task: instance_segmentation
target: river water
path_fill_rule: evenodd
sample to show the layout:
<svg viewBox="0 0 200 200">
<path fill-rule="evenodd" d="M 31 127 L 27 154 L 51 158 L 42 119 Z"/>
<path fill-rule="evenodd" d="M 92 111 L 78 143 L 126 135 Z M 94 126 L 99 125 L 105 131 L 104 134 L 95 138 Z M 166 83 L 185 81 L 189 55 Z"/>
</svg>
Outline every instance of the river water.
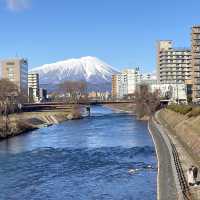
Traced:
<svg viewBox="0 0 200 200">
<path fill-rule="evenodd" d="M 98 106 L 94 106 L 90 117 L 80 120 L 66 122 L 46 128 L 39 129 L 27 134 L 22 135 L 6 140 L 0 142 L 0 200 L 85 200 L 152 200 L 156 199 L 156 175 L 157 175 L 155 150 L 145 122 L 139 122 L 132 115 L 123 113 L 116 113 L 106 108 Z"/>
</svg>

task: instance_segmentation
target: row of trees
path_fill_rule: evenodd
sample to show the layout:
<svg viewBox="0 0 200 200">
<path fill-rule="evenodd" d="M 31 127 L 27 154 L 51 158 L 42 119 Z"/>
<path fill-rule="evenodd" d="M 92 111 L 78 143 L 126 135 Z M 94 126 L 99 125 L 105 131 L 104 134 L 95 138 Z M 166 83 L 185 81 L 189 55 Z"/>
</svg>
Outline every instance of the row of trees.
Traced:
<svg viewBox="0 0 200 200">
<path fill-rule="evenodd" d="M 52 100 L 56 101 L 60 100 L 61 101 L 77 103 L 81 101 L 87 101 L 87 85 L 85 82 L 79 81 L 64 81 L 64 82 L 59 84 L 56 91 L 51 95 L 52 99 Z"/>
<path fill-rule="evenodd" d="M 159 91 L 151 92 L 149 89 L 148 85 L 144 84 L 137 86 L 136 92 L 132 95 L 132 99 L 134 99 L 134 103 L 136 104 L 136 109 L 135 111 L 139 118 L 143 117 L 144 116 L 150 116 L 159 108 L 160 104 L 160 98 Z M 81 101 L 87 101 L 87 85 L 85 82 L 77 81 L 66 81 L 58 85 L 57 93 L 59 97 L 61 99 L 59 100 L 70 102 L 77 103 Z"/>
<path fill-rule="evenodd" d="M 0 136 L 4 136 L 4 134 L 6 135 L 10 128 L 9 123 L 9 114 L 15 112 L 19 109 L 19 105 L 24 102 L 27 98 L 21 91 L 20 93 L 18 86 L 12 82 L 6 79 L 1 79 L 0 82 Z"/>
<path fill-rule="evenodd" d="M 0 114 L 12 113 L 16 111 L 18 109 L 18 105 L 23 103 L 26 102 L 27 98 L 23 93 L 19 91 L 18 86 L 12 82 L 6 79 L 1 79 L 0 82 Z M 53 100 L 61 100 L 61 101 L 77 103 L 81 101 L 87 100 L 87 85 L 85 82 L 79 81 L 66 81 L 58 85 L 57 89 L 52 96 L 54 97 Z"/>
</svg>

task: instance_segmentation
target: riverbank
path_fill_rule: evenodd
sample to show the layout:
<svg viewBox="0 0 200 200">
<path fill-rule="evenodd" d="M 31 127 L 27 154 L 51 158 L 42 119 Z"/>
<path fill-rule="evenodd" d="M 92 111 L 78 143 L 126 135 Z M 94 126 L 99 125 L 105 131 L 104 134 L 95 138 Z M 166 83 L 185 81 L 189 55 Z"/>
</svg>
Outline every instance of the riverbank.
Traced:
<svg viewBox="0 0 200 200">
<path fill-rule="evenodd" d="M 0 140 L 3 139 L 19 135 L 20 134 L 36 129 L 49 126 L 51 125 L 60 123 L 66 120 L 77 119 L 78 119 L 82 118 L 80 110 L 81 109 L 76 106 L 68 106 L 68 108 L 66 109 L 60 109 L 46 110 L 34 112 L 27 112 L 17 113 L 9 115 L 8 119 L 7 120 L 7 127 L 5 127 L 5 119 L 2 118 L 4 117 L 0 117 Z"/>
<path fill-rule="evenodd" d="M 160 125 L 162 130 L 165 135 L 169 137 L 172 143 L 175 147 L 177 151 L 178 155 L 181 165 L 183 171 L 183 175 L 186 180 L 187 176 L 187 172 L 188 168 L 192 165 L 198 166 L 199 168 L 199 154 L 200 152 L 199 129 L 196 129 L 196 126 L 198 126 L 198 123 L 199 117 L 195 117 L 191 118 L 186 115 L 182 115 L 173 111 L 167 109 L 163 109 L 156 114 L 156 119 Z M 200 186 L 195 186 L 197 187 L 190 187 L 190 192 L 192 196 L 192 199 L 200 199 Z"/>
<path fill-rule="evenodd" d="M 123 112 L 127 112 L 130 113 L 135 114 L 135 105 L 132 103 L 119 103 L 115 104 L 107 104 L 103 106 L 111 109 L 115 111 Z"/>
<path fill-rule="evenodd" d="M 195 187 L 189 189 L 187 185 L 186 174 L 187 169 L 192 165 L 197 165 L 191 157 L 186 150 L 185 146 L 181 145 L 179 140 L 175 137 L 171 137 L 171 130 L 166 128 L 166 122 L 163 121 L 163 114 L 164 110 L 161 110 L 161 112 L 157 112 L 154 119 L 145 119 L 149 121 L 149 126 L 148 124 L 149 131 L 154 143 L 156 151 L 158 163 L 157 190 L 157 199 L 162 200 L 167 200 L 182 199 L 184 194 L 185 195 L 189 196 L 193 199 L 200 199 L 199 189 Z M 118 105 L 107 106 L 115 110 L 124 111 L 130 111 L 131 107 L 126 105 Z M 176 120 L 177 122 L 176 117 L 173 118 L 174 114 L 173 112 L 172 116 L 166 115 L 164 115 L 166 120 L 170 119 L 174 124 Z M 179 121 L 183 120 L 179 115 Z M 197 150 L 196 144 L 193 148 Z"/>
<path fill-rule="evenodd" d="M 146 121 L 147 121 L 151 118 L 150 117 L 146 115 L 141 117 L 138 117 L 136 113 L 136 105 L 133 103 L 124 103 L 120 104 L 109 104 L 104 106 L 107 107 L 113 110 L 121 112 L 125 112 L 130 113 L 136 116 L 137 118 L 137 120 Z"/>
</svg>

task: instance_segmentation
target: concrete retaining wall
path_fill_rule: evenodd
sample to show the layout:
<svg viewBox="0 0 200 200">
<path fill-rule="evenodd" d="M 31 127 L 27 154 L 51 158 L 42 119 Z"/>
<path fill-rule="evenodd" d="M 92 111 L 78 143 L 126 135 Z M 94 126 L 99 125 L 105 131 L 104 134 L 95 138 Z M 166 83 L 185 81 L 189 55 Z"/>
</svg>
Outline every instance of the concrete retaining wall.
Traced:
<svg viewBox="0 0 200 200">
<path fill-rule="evenodd" d="M 194 159 L 198 162 L 198 166 L 200 163 L 200 116 L 196 117 L 192 117 L 190 118 L 186 116 L 188 115 L 182 115 L 170 110 L 162 110 L 159 114 L 159 118 L 168 126 L 171 128 L 171 132 L 172 132 L 179 137 L 179 138 L 187 147 L 193 155 Z"/>
</svg>

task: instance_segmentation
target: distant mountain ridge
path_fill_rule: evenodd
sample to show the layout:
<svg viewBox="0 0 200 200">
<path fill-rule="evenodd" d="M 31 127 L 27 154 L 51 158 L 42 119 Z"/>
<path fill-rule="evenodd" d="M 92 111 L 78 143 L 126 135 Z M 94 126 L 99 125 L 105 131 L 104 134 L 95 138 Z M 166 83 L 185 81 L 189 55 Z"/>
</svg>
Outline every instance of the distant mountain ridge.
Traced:
<svg viewBox="0 0 200 200">
<path fill-rule="evenodd" d="M 39 73 L 40 77 L 40 81 L 41 85 L 56 85 L 64 81 L 69 80 L 79 81 L 83 81 L 88 83 L 88 85 L 95 85 L 95 86 L 99 85 L 101 89 L 101 85 L 104 86 L 110 84 L 109 88 L 111 89 L 111 83 L 112 75 L 118 73 L 118 71 L 114 69 L 111 65 L 109 65 L 106 63 L 95 57 L 87 56 L 88 57 L 75 58 L 57 62 L 55 63 L 42 65 L 42 66 L 32 69 L 31 72 Z"/>
</svg>

